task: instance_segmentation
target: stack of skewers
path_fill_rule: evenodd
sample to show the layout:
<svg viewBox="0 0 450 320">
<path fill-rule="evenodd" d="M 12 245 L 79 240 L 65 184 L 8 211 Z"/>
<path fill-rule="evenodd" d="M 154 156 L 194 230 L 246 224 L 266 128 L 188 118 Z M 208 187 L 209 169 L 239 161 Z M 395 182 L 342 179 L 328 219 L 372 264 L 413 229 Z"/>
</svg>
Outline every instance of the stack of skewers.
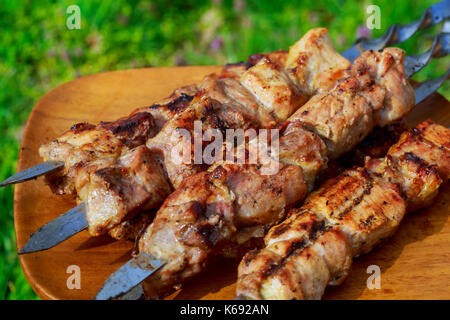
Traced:
<svg viewBox="0 0 450 320">
<path fill-rule="evenodd" d="M 406 57 L 402 49 L 392 48 L 363 51 L 354 61 L 350 61 L 335 50 L 326 29 L 318 28 L 309 31 L 288 50 L 249 56 L 248 62 L 226 65 L 220 73 L 207 76 L 201 83 L 176 89 L 170 97 L 152 106 L 138 109 L 128 116 L 115 121 L 96 124 L 78 123 L 50 143 L 42 145 L 39 152 L 45 163 L 1 184 L 15 183 L 45 173 L 46 182 L 55 194 L 71 195 L 77 199 L 78 206 L 38 230 L 19 253 L 23 254 L 46 249 L 87 228 L 91 236 L 107 234 L 118 240 L 129 239 L 138 242 L 135 257 L 106 281 L 96 298 L 115 298 L 142 282 L 146 298 L 162 298 L 177 289 L 184 280 L 202 272 L 212 257 L 220 255 L 242 259 L 238 272 L 237 295 L 242 298 L 261 299 L 320 299 L 327 285 L 338 285 L 348 275 L 353 257 L 365 254 L 394 233 L 405 214 L 431 204 L 439 189 L 450 176 L 450 130 L 428 120 L 400 135 L 405 128 L 400 122 L 416 104 L 438 88 L 448 75 L 420 86 L 414 91 L 408 79 L 434 56 L 442 56 L 447 46 L 447 34 L 441 34 L 428 54 L 428 60 L 419 67 L 425 55 Z M 225 135 L 231 129 L 252 130 L 257 133 L 253 140 L 235 143 L 233 157 L 223 158 L 230 145 L 219 145 L 215 161 L 208 163 L 199 162 L 194 152 L 188 152 L 187 161 L 175 161 L 174 154 L 199 147 L 202 153 L 216 141 L 196 145 L 195 139 L 184 139 L 180 132 L 205 135 L 215 132 Z M 278 168 L 275 172 L 265 174 L 266 162 L 238 161 L 237 153 L 248 155 L 261 129 L 275 129 L 279 135 L 277 153 L 268 153 L 269 162 Z M 316 192 L 314 187 L 325 180 Z"/>
</svg>

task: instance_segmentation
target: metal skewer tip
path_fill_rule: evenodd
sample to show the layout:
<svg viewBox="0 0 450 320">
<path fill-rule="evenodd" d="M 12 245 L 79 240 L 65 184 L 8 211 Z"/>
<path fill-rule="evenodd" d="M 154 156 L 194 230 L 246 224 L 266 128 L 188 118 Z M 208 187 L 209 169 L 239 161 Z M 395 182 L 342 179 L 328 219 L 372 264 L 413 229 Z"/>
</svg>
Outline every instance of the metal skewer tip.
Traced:
<svg viewBox="0 0 450 320">
<path fill-rule="evenodd" d="M 438 78 L 428 80 L 421 83 L 415 90 L 415 98 L 416 104 L 420 103 L 421 102 L 433 93 L 436 92 L 449 77 L 450 75 L 450 69 L 448 69 L 446 73 L 442 76 Z"/>
<path fill-rule="evenodd" d="M 10 177 L 0 183 L 0 187 L 23 182 L 36 178 L 42 175 L 56 170 L 64 166 L 64 163 L 59 161 L 47 161 L 17 173 Z"/>
<path fill-rule="evenodd" d="M 23 254 L 35 252 L 51 248 L 56 245 L 77 233 L 87 228 L 88 225 L 85 216 L 86 208 L 84 203 L 81 204 L 72 209 L 41 227 L 33 233 L 28 241 L 25 245 L 19 252 L 19 254 Z"/>
<path fill-rule="evenodd" d="M 95 298 L 97 300 L 109 300 L 129 291 L 135 287 L 145 279 L 164 265 L 164 263 L 158 260 L 153 258 L 147 254 L 142 253 L 133 258 L 111 275 L 105 282 L 102 288 L 98 292 Z"/>
</svg>

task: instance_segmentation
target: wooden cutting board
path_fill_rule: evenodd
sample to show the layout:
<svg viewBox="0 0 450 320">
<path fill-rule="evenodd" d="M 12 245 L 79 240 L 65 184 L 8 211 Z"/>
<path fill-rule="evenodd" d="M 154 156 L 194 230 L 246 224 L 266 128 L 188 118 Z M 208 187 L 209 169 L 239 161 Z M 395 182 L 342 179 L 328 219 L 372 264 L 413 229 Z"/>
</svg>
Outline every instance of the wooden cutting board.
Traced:
<svg viewBox="0 0 450 320">
<path fill-rule="evenodd" d="M 350 275 L 341 286 L 327 289 L 325 299 L 450 299 L 450 222 L 448 218 L 450 211 L 450 186 L 446 186 L 440 193 L 432 207 L 407 216 L 395 236 L 383 247 L 355 261 Z M 110 120 L 126 115 L 137 107 L 146 106 L 169 95 L 175 88 L 200 81 L 204 75 L 218 71 L 221 67 L 177 67 L 173 68 L 155 68 L 109 72 L 80 78 L 55 88 L 38 101 L 32 111 L 26 126 L 19 156 L 18 171 L 42 162 L 38 154 L 39 146 L 57 137 L 74 123 L 85 121 L 93 123 Z M 20 262 L 27 279 L 34 290 L 42 299 L 92 299 L 106 278 L 129 259 L 133 243 L 113 241 L 106 236 L 91 239 L 85 230 L 50 250 L 20 256 Z M 45 185 L 42 178 L 15 186 L 14 203 L 14 213 L 17 244 L 20 249 L 36 229 L 74 206 L 75 202 L 70 198 L 53 195 Z M 170 297 L 185 299 L 234 299 L 234 285 L 236 278 L 236 261 L 220 260 L 212 263 L 207 272 L 188 281 L 184 288 Z M 436 94 L 417 106 L 408 117 L 408 122 L 411 127 L 427 117 L 445 126 L 450 125 L 450 103 L 440 95 Z M 369 290 L 366 285 L 369 275 L 366 271 L 369 265 L 378 265 L 381 270 L 381 289 Z M 81 289 L 69 289 L 67 283 L 72 273 L 70 266 L 79 266 L 81 281 Z"/>
</svg>

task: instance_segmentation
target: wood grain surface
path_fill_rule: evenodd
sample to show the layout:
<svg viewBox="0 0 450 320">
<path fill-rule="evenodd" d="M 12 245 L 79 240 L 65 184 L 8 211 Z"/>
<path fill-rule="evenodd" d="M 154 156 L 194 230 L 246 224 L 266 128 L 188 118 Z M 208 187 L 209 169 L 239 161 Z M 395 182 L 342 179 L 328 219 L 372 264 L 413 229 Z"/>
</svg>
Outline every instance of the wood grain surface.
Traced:
<svg viewBox="0 0 450 320">
<path fill-rule="evenodd" d="M 450 186 L 443 187 L 432 207 L 407 216 L 393 238 L 384 246 L 365 256 L 355 260 L 350 275 L 341 286 L 327 289 L 324 299 L 450 299 L 450 224 L 448 217 L 450 213 Z M 176 67 L 172 68 L 154 68 L 108 72 L 80 78 L 55 88 L 39 100 L 33 109 L 26 126 L 21 146 L 17 171 L 42 162 L 37 152 L 40 145 L 55 138 L 75 123 L 83 121 L 94 123 L 111 120 L 126 115 L 136 108 L 148 105 L 169 95 L 175 88 L 200 81 L 204 75 L 218 71 L 221 67 Z M 20 262 L 27 279 L 34 290 L 42 299 L 92 299 L 106 278 L 129 259 L 133 242 L 115 241 L 106 236 L 92 238 L 84 231 L 49 250 L 20 256 Z M 53 195 L 45 185 L 42 178 L 16 185 L 14 196 L 14 214 L 17 245 L 20 249 L 36 229 L 74 206 L 74 200 L 66 197 Z M 212 262 L 205 273 L 190 280 L 177 292 L 168 298 L 191 299 L 233 299 L 237 262 L 223 259 Z M 408 117 L 408 124 L 412 126 L 428 117 L 446 126 L 450 125 L 450 103 L 440 95 L 435 94 L 416 107 Z M 369 265 L 378 265 L 381 269 L 381 289 L 369 290 L 366 285 L 369 275 L 366 271 Z M 81 273 L 81 289 L 71 289 L 66 286 L 69 275 L 66 269 L 72 265 L 79 265 Z"/>
</svg>

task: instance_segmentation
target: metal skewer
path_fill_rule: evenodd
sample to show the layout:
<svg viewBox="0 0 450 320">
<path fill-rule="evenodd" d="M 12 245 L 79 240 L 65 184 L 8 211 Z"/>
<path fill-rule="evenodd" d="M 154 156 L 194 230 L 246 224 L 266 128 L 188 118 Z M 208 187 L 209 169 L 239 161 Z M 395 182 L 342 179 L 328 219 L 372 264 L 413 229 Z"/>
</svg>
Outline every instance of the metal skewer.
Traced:
<svg viewBox="0 0 450 320">
<path fill-rule="evenodd" d="M 51 172 L 63 167 L 65 162 L 53 161 L 47 161 L 19 172 L 8 178 L 0 183 L 0 187 L 23 182 L 33 179 L 37 178 L 37 177 Z"/>
<path fill-rule="evenodd" d="M 106 300 L 112 297 L 116 297 L 130 290 L 164 265 L 162 262 L 144 253 L 143 253 L 133 258 L 111 275 L 100 290 L 98 292 L 95 298 L 97 300 Z M 110 296 L 112 292 L 114 296 Z"/>
<path fill-rule="evenodd" d="M 81 204 L 73 208 L 57 218 L 49 222 L 41 227 L 31 235 L 24 247 L 18 252 L 21 254 L 30 253 L 43 250 L 48 249 L 56 245 L 77 233 L 87 228 L 88 225 L 85 216 L 86 208 L 84 203 Z"/>
<path fill-rule="evenodd" d="M 352 61 L 361 54 L 360 53 L 366 50 L 378 50 L 388 46 L 401 43 L 411 38 L 418 31 L 437 24 L 450 18 L 450 0 L 444 0 L 427 8 L 420 19 L 405 25 L 397 24 L 390 26 L 386 32 L 380 37 L 376 39 L 371 39 L 363 38 L 359 39 L 348 49 L 341 54 L 349 60 Z"/>
<path fill-rule="evenodd" d="M 416 104 L 420 103 L 421 102 L 428 97 L 432 93 L 437 91 L 448 78 L 449 80 L 450 74 L 450 69 L 448 69 L 446 73 L 442 76 L 438 78 L 432 79 L 421 83 L 415 90 L 415 98 Z"/>
</svg>

